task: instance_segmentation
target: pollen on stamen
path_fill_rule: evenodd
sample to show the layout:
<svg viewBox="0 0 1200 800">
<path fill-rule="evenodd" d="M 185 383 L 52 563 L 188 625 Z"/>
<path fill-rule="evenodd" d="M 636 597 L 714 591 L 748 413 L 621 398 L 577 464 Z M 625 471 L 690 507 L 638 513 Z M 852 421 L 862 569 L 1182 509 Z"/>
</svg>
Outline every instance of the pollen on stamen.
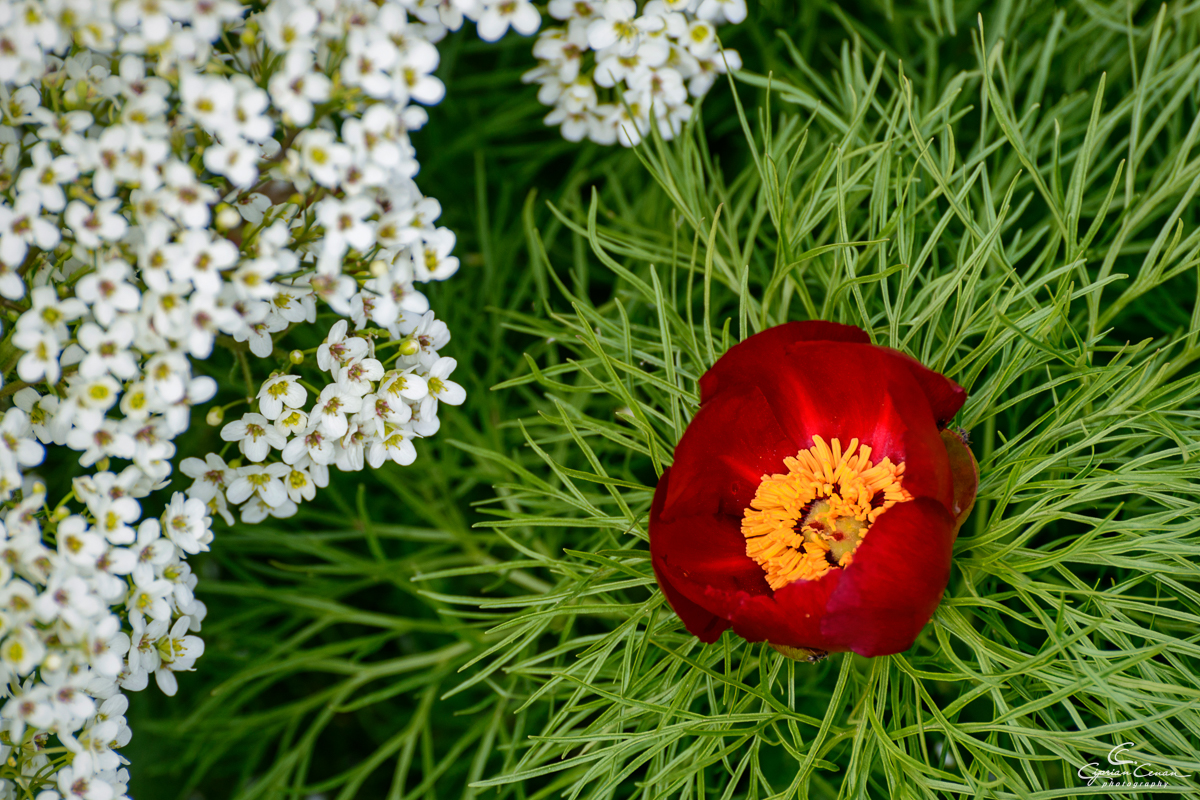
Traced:
<svg viewBox="0 0 1200 800">
<path fill-rule="evenodd" d="M 764 475 L 752 501 L 744 511 L 741 529 L 746 539 L 746 553 L 763 568 L 770 588 L 778 589 L 795 581 L 818 579 L 832 569 L 849 567 L 857 548 L 873 524 L 890 506 L 913 499 L 901 484 L 905 464 L 893 464 L 888 457 L 873 464 L 871 448 L 854 439 L 844 449 L 836 437 L 828 443 L 814 435 L 812 447 L 784 460 L 787 474 Z"/>
</svg>

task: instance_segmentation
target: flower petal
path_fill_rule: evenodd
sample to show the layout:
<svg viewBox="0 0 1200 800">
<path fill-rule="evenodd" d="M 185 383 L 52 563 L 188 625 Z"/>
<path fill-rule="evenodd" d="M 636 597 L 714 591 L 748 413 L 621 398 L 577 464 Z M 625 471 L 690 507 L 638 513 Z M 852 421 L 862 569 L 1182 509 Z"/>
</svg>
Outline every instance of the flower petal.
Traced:
<svg viewBox="0 0 1200 800">
<path fill-rule="evenodd" d="M 671 484 L 665 491 L 660 480 L 658 491 L 664 491 L 663 517 L 722 514 L 740 519 L 765 474 L 786 471 L 783 458 L 796 455 L 799 450 L 796 442 L 787 435 L 761 391 L 751 385 L 747 391 L 723 395 L 703 404 L 687 428 L 675 450 Z"/>
<path fill-rule="evenodd" d="M 970 514 L 975 502 L 979 480 L 978 464 L 973 453 L 959 434 L 949 430 L 943 430 L 941 436 L 947 448 L 954 487 L 954 500 L 950 510 L 956 516 L 955 537 L 962 525 Z"/>
<path fill-rule="evenodd" d="M 670 486 L 678 477 L 678 471 L 671 469 L 664 472 L 654 497 L 650 515 L 650 548 L 656 571 L 670 580 L 680 592 L 703 604 L 705 589 L 709 587 L 732 593 L 769 594 L 770 590 L 761 567 L 746 554 L 746 545 L 740 529 L 740 516 L 709 513 L 668 516 L 663 513 L 664 504 L 671 491 Z"/>
<path fill-rule="evenodd" d="M 774 592 L 770 590 L 761 567 L 745 554 L 744 543 L 735 520 L 722 527 L 719 518 L 704 516 L 681 518 L 672 523 L 659 523 L 651 542 L 655 574 L 666 597 L 689 631 L 709 644 L 717 639 L 721 632 L 732 625 L 736 634 L 749 641 L 828 650 L 848 649 L 823 633 L 821 624 L 829 596 L 837 587 L 843 571 L 834 569 L 817 581 L 799 581 Z"/>
<path fill-rule="evenodd" d="M 845 650 L 837 641 L 824 633 L 822 624 L 829 599 L 844 578 L 843 571 L 834 569 L 818 580 L 797 581 L 774 592 L 773 596 L 747 596 L 734 608 L 731 619 L 735 633 L 749 641 L 762 641 L 790 647 L 832 651 Z"/>
<path fill-rule="evenodd" d="M 788 646 L 836 650 L 835 643 L 821 632 L 821 620 L 830 594 L 836 589 L 842 571 L 834 570 L 818 581 L 800 581 L 772 593 L 761 567 L 747 556 L 738 518 L 711 515 L 681 516 L 665 521 L 661 512 L 673 471 L 666 470 L 660 482 L 650 514 L 650 544 L 655 575 L 667 599 L 689 631 L 706 643 L 714 642 L 731 623 L 736 633 L 749 641 L 767 641 Z"/>
<path fill-rule="evenodd" d="M 656 562 L 652 562 L 657 581 L 670 606 L 680 618 L 688 631 L 705 643 L 710 644 L 716 641 L 724 630 L 730 628 L 730 623 L 703 608 L 690 600 L 678 591 L 663 574 Z"/>
<path fill-rule="evenodd" d="M 860 328 L 824 321 L 795 321 L 769 328 L 731 347 L 700 379 L 701 398 L 702 404 L 729 386 L 742 387 L 757 385 L 764 375 L 776 370 L 785 356 L 785 348 L 790 344 L 807 341 L 832 341 L 870 344 L 869 335 Z"/>
<path fill-rule="evenodd" d="M 841 573 L 840 583 L 830 596 L 821 628 L 823 636 L 835 646 L 822 649 L 851 650 L 865 656 L 889 655 L 907 650 L 934 613 L 949 579 L 954 526 L 954 519 L 944 505 L 930 498 L 918 498 L 889 508 L 873 525 L 855 554 L 853 563 Z"/>
<path fill-rule="evenodd" d="M 791 368 L 768 370 L 758 384 L 784 430 L 802 448 L 810 447 L 816 434 L 829 441 L 836 437 L 845 447 L 853 438 L 872 448 L 872 460 L 876 462 L 887 456 L 895 463 L 905 462 L 904 487 L 913 496 L 933 496 L 949 508 L 953 491 L 946 452 L 924 393 L 905 365 L 884 348 L 862 344 L 826 341 L 793 343 L 784 348 L 784 357 Z"/>
<path fill-rule="evenodd" d="M 954 381 L 926 367 L 909 355 L 888 348 L 884 350 L 890 353 L 911 372 L 926 397 L 939 429 L 944 428 L 953 418 L 965 402 L 967 395 L 966 391 Z"/>
</svg>

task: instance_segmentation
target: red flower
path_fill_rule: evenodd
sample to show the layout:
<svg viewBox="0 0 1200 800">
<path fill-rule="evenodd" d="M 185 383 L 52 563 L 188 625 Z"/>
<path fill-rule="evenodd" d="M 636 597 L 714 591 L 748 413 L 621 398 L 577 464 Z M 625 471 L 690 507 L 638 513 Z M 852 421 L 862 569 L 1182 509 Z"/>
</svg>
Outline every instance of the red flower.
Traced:
<svg viewBox="0 0 1200 800">
<path fill-rule="evenodd" d="M 953 541 L 974 500 L 977 472 L 972 455 L 956 434 L 943 430 L 966 399 L 963 388 L 900 352 L 870 344 L 867 334 L 858 328 L 826 322 L 794 322 L 768 329 L 731 348 L 700 380 L 701 406 L 676 447 L 673 466 L 664 472 L 655 491 L 650 520 L 651 558 L 660 587 L 688 630 L 709 644 L 729 627 L 748 641 L 765 641 L 796 658 L 796 651 L 853 651 L 870 657 L 907 650 L 931 617 L 948 582 Z"/>
</svg>

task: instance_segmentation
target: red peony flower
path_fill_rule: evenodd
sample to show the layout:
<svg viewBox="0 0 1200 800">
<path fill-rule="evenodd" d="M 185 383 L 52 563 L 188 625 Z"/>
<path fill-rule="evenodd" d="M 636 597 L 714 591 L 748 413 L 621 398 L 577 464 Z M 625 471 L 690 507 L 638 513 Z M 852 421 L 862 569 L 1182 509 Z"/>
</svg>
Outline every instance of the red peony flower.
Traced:
<svg viewBox="0 0 1200 800">
<path fill-rule="evenodd" d="M 793 657 L 851 650 L 866 656 L 893 654 L 908 649 L 933 613 L 948 582 L 952 544 L 974 501 L 978 473 L 973 457 L 957 435 L 944 429 L 965 401 L 965 391 L 954 382 L 894 350 L 870 344 L 867 334 L 858 328 L 826 322 L 794 322 L 768 329 L 731 348 L 700 380 L 701 406 L 676 447 L 673 466 L 663 472 L 653 499 L 649 530 L 653 568 L 664 594 L 689 631 L 710 644 L 728 627 L 748 641 L 764 641 Z"/>
</svg>

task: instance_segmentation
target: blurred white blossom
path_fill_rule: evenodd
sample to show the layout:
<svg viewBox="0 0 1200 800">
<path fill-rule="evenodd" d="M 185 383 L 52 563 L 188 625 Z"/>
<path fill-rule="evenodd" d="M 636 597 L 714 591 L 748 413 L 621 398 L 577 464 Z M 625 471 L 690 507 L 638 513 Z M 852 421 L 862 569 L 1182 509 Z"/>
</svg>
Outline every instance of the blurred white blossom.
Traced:
<svg viewBox="0 0 1200 800">
<path fill-rule="evenodd" d="M 589 140 L 606 146 L 615 143 L 628 147 L 637 145 L 655 125 L 665 140 L 677 136 L 694 111 L 690 101 L 704 97 L 719 75 L 742 67 L 738 52 L 718 46 L 716 25 L 741 22 L 746 16 L 745 0 L 649 0 L 639 9 L 636 0 L 549 0 L 548 13 L 559 24 L 543 29 L 532 49 L 539 65 L 522 76 L 525 82 L 539 84 L 538 99 L 553 109 L 543 121 L 560 129 L 564 138 L 571 141 Z"/>
</svg>

